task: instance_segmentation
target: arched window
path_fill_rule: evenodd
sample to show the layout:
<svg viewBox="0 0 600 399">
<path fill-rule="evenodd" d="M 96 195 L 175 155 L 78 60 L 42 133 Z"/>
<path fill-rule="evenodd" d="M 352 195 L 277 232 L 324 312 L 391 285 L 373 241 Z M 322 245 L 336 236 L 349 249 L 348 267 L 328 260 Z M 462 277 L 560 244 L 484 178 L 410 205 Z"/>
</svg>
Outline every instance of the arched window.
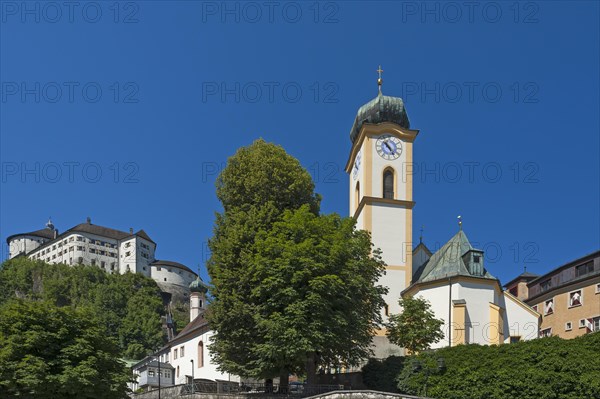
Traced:
<svg viewBox="0 0 600 399">
<path fill-rule="evenodd" d="M 204 367 L 203 366 L 204 360 L 203 362 L 204 356 L 204 346 L 202 341 L 200 341 L 198 345 L 198 361 L 197 359 L 198 368 Z"/>
<path fill-rule="evenodd" d="M 357 210 L 360 202 L 360 183 L 358 182 L 356 183 L 355 194 L 355 207 Z"/>
<path fill-rule="evenodd" d="M 389 169 L 384 170 L 383 179 L 383 198 L 387 198 L 392 199 L 394 198 L 394 174 L 393 170 Z"/>
</svg>

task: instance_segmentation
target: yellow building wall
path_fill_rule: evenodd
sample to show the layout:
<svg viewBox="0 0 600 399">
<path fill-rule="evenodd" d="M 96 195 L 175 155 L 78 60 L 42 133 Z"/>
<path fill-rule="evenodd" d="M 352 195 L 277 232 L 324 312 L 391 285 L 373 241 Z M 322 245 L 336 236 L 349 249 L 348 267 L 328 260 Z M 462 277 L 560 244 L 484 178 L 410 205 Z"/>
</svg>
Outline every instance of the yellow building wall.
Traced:
<svg viewBox="0 0 600 399">
<path fill-rule="evenodd" d="M 538 312 L 543 315 L 540 330 L 552 329 L 551 335 L 567 339 L 571 339 L 585 334 L 589 331 L 584 327 L 579 327 L 580 319 L 586 319 L 600 316 L 600 294 L 597 290 L 596 286 L 597 282 L 593 284 L 558 294 L 554 296 L 554 313 L 547 315 L 544 314 L 544 307 L 546 300 L 536 303 Z M 569 306 L 569 293 L 580 289 L 582 290 L 582 304 L 574 307 Z M 572 327 L 570 331 L 566 329 L 566 322 L 571 322 Z"/>
</svg>

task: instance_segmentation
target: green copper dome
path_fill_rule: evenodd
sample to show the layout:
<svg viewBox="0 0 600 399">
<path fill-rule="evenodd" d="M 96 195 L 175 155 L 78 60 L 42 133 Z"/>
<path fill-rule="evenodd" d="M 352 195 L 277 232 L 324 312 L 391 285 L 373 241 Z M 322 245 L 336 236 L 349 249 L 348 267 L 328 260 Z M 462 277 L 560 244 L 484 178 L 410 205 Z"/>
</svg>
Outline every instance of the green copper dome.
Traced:
<svg viewBox="0 0 600 399">
<path fill-rule="evenodd" d="M 410 128 L 409 120 L 402 99 L 397 97 L 383 96 L 380 91 L 378 96 L 361 107 L 359 109 L 350 133 L 350 138 L 353 143 L 355 141 L 364 123 L 378 124 L 384 122 L 390 122 L 395 123 L 406 129 Z"/>
<path fill-rule="evenodd" d="M 209 284 L 208 286 L 200 277 L 196 277 L 198 278 L 191 283 L 190 283 L 189 287 L 191 292 L 197 292 L 206 294 L 209 288 Z"/>
</svg>

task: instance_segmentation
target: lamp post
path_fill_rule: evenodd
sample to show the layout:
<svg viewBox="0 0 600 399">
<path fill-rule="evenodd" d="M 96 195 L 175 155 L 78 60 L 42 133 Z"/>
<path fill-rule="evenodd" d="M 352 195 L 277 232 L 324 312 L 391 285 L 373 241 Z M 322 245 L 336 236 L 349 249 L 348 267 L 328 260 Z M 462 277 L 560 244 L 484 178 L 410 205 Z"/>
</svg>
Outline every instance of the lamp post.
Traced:
<svg viewBox="0 0 600 399">
<path fill-rule="evenodd" d="M 413 372 L 417 373 L 422 371 L 425 375 L 424 390 L 424 396 L 427 396 L 427 387 L 428 379 L 432 370 L 428 367 L 423 368 L 418 360 L 415 360 L 413 367 Z M 445 372 L 446 368 L 445 359 L 443 358 L 437 358 L 437 372 L 441 373 Z"/>
<path fill-rule="evenodd" d="M 192 382 L 191 393 L 194 394 L 194 361 L 192 358 L 190 361 L 192 365 Z"/>
</svg>

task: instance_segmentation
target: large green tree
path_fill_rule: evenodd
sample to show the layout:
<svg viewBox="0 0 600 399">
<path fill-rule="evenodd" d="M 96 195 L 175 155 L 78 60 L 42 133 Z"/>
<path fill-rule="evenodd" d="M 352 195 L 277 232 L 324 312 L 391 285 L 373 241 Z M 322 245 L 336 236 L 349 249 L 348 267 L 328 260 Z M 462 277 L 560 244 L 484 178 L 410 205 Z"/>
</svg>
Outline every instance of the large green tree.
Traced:
<svg viewBox="0 0 600 399">
<path fill-rule="evenodd" d="M 399 300 L 400 307 L 402 308 L 402 313 L 391 315 L 387 324 L 387 335 L 390 342 L 407 349 L 413 354 L 420 351 L 428 349 L 430 345 L 443 339 L 444 335 L 442 331 L 443 321 L 435 318 L 434 314 L 430 309 L 430 303 L 421 297 L 406 297 Z"/>
<path fill-rule="evenodd" d="M 70 307 L 59 307 L 49 302 L 29 300 L 11 300 L 0 305 L 0 398 L 11 398 L 20 397 L 34 399 L 74 398 L 109 399 L 127 398 L 127 384 L 129 373 L 119 358 L 119 351 L 115 341 L 106 335 L 100 321 L 96 319 L 95 312 L 88 309 L 74 309 Z"/>
<path fill-rule="evenodd" d="M 164 312 L 163 302 L 157 284 L 151 279 L 139 274 L 129 273 L 123 274 L 108 274 L 99 268 L 92 266 L 70 266 L 62 264 L 48 264 L 22 257 L 5 261 L 0 267 L 0 303 L 17 298 L 45 301 L 58 306 L 70 306 L 76 308 L 88 308 L 93 310 L 104 329 L 106 335 L 117 340 L 120 351 L 120 357 L 139 359 L 165 342 L 166 336 L 162 329 L 161 316 Z"/>
<path fill-rule="evenodd" d="M 314 184 L 310 176 L 297 160 L 287 154 L 281 147 L 258 140 L 250 146 L 239 150 L 228 162 L 217 182 L 217 194 L 225 210 L 217 216 L 214 235 L 209 244 L 212 254 L 207 266 L 213 283 L 213 300 L 208 317 L 216 332 L 212 349 L 216 361 L 222 369 L 239 375 L 268 378 L 279 375 L 284 385 L 289 373 L 306 373 L 311 380 L 317 365 L 350 364 L 367 355 L 373 331 L 380 321 L 379 310 L 383 304 L 381 296 L 385 289 L 375 285 L 384 270 L 379 252 L 373 250 L 368 232 L 354 230 L 354 221 L 334 215 L 319 216 L 319 197 L 314 192 Z"/>
</svg>

